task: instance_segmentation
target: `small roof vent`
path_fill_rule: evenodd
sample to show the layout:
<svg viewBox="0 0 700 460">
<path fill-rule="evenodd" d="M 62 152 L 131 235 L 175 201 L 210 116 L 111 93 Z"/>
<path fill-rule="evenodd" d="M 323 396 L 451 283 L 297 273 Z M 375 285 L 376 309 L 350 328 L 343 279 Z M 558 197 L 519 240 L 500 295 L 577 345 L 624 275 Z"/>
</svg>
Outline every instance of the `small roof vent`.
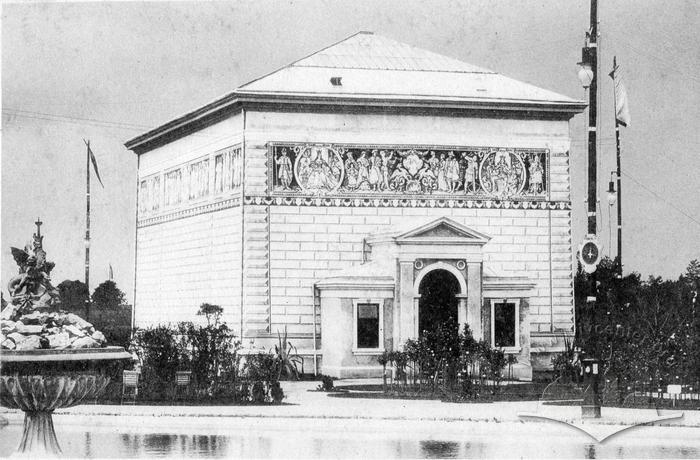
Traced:
<svg viewBox="0 0 700 460">
<path fill-rule="evenodd" d="M 337 77 L 331 77 L 330 79 L 330 83 L 334 86 L 342 86 L 342 77 Z"/>
</svg>

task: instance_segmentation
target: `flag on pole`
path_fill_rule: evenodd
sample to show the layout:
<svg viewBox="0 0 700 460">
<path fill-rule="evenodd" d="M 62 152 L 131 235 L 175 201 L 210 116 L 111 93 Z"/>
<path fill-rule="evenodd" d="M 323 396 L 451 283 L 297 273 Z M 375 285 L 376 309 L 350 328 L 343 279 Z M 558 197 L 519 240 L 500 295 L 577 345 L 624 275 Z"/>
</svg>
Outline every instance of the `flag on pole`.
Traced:
<svg viewBox="0 0 700 460">
<path fill-rule="evenodd" d="M 109 265 L 109 280 L 113 280 L 113 269 L 111 265 L 111 262 Z"/>
<path fill-rule="evenodd" d="M 612 71 L 609 75 L 613 78 L 615 90 L 614 88 L 615 99 L 616 119 L 619 124 L 628 128 L 630 121 L 630 115 L 626 90 L 621 80 L 621 73 L 618 67 L 614 61 L 614 67 Z"/>
<path fill-rule="evenodd" d="M 94 168 L 95 173 L 99 181 L 103 188 L 104 188 L 99 172 L 97 164 L 96 159 L 90 147 L 89 143 L 87 143 L 88 152 L 90 156 L 91 161 Z"/>
</svg>

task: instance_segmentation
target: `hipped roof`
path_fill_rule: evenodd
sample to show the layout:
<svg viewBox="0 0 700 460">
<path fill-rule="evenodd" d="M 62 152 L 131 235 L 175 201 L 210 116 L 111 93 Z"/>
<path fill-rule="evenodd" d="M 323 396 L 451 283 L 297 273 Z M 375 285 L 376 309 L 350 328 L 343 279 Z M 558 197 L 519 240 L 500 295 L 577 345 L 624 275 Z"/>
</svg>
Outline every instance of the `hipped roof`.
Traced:
<svg viewBox="0 0 700 460">
<path fill-rule="evenodd" d="M 360 32 L 337 43 L 241 86 L 215 101 L 146 133 L 128 141 L 125 146 L 140 153 L 148 150 L 147 146 L 161 136 L 176 137 L 200 128 L 205 119 L 217 118 L 223 110 L 239 107 L 244 103 L 298 104 L 397 107 L 407 107 L 484 110 L 539 111 L 563 113 L 570 116 L 583 110 L 586 103 L 509 78 L 492 71 L 367 32 Z M 332 85 L 331 78 L 340 78 L 340 85 Z"/>
</svg>

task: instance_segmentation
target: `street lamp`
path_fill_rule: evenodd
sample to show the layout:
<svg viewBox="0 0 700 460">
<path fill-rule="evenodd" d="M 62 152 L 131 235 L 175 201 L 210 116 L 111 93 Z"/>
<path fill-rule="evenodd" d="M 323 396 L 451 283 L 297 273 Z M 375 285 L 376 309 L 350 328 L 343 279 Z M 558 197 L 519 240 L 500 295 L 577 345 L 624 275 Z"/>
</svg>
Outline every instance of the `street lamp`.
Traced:
<svg viewBox="0 0 700 460">
<path fill-rule="evenodd" d="M 609 187 L 607 193 L 607 199 L 610 206 L 612 206 L 616 203 L 617 199 L 617 192 L 615 188 L 613 177 L 616 173 L 612 170 L 610 174 L 611 175 L 609 183 Z"/>
<path fill-rule="evenodd" d="M 592 82 L 594 77 L 594 73 L 590 62 L 583 61 L 576 64 L 580 65 L 579 66 L 578 77 L 584 89 L 588 89 Z"/>
</svg>

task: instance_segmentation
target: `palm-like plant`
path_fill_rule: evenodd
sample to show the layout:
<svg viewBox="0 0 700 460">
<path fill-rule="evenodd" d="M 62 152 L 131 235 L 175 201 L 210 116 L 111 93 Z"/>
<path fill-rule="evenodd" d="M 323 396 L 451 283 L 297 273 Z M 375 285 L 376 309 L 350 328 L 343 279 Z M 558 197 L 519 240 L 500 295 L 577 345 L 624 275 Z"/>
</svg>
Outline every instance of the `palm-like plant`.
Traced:
<svg viewBox="0 0 700 460">
<path fill-rule="evenodd" d="M 302 359 L 298 356 L 296 347 L 291 344 L 288 340 L 287 328 L 285 327 L 283 338 L 278 331 L 278 345 L 275 345 L 275 353 L 278 363 L 278 379 L 282 377 L 282 375 L 290 376 L 297 380 L 299 376 L 297 365 L 301 363 L 303 365 Z"/>
</svg>

